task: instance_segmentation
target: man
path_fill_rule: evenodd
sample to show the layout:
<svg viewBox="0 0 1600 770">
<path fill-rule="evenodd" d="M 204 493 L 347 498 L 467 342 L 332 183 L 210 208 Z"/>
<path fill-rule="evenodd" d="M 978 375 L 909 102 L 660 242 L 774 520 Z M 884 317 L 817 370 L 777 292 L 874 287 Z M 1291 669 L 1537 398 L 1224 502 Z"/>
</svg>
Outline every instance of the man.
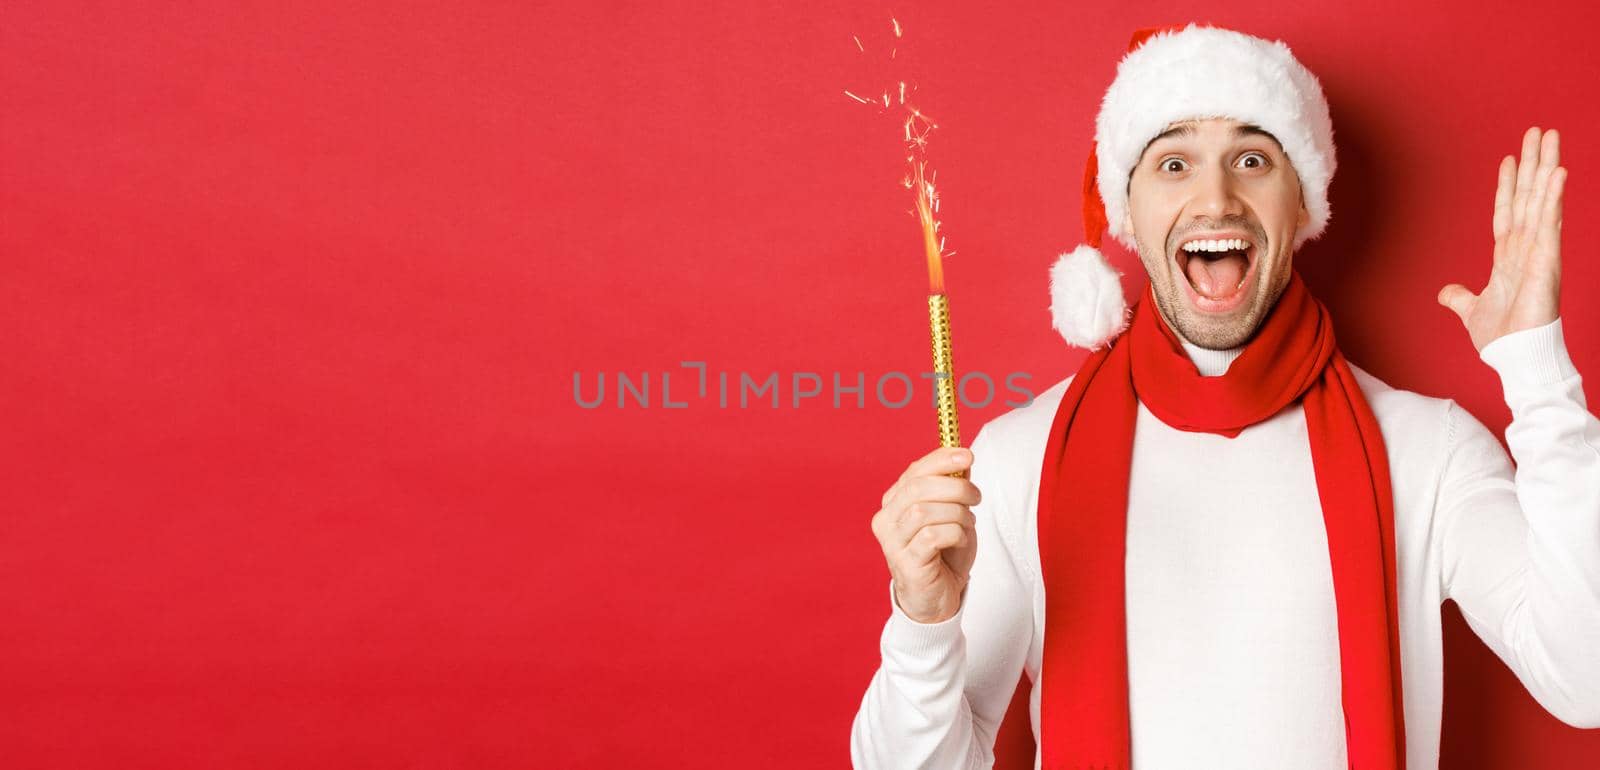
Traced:
<svg viewBox="0 0 1600 770">
<path fill-rule="evenodd" d="M 1600 728 L 1600 422 L 1588 410 L 1557 317 L 1563 180 L 1556 131 L 1528 130 L 1518 159 L 1503 160 L 1492 218 L 1494 270 L 1480 294 L 1451 283 L 1437 299 L 1460 317 L 1483 361 L 1499 374 L 1514 419 L 1506 431 L 1516 470 L 1490 431 L 1453 402 L 1392 388 L 1345 360 L 1333 340 L 1329 316 L 1292 270 L 1293 251 L 1325 228 L 1334 158 L 1331 125 L 1320 85 L 1282 45 L 1226 30 L 1192 26 L 1137 37 L 1101 107 L 1084 208 L 1089 241 L 1052 269 L 1055 323 L 1065 338 L 1095 350 L 1076 374 L 982 428 L 970 449 L 937 450 L 913 462 L 885 493 L 871 526 L 889 565 L 891 614 L 881 639 L 882 665 L 870 683 L 852 728 L 851 755 L 857 768 L 991 766 L 996 732 L 1022 672 L 1033 682 L 1030 717 L 1042 768 L 1436 769 L 1442 701 L 1441 601 L 1454 598 L 1472 627 L 1552 714 L 1575 727 Z M 1095 250 L 1103 227 L 1137 250 L 1151 283 L 1127 320 L 1116 277 Z"/>
</svg>

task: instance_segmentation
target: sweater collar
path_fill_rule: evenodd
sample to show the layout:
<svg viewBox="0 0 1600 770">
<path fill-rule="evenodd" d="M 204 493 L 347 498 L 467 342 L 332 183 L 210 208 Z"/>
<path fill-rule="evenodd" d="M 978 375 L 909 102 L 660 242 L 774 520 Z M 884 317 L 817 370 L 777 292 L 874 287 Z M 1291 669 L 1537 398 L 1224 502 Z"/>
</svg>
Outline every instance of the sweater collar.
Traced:
<svg viewBox="0 0 1600 770">
<path fill-rule="evenodd" d="M 1226 372 L 1232 362 L 1242 354 L 1245 346 L 1240 346 L 1223 350 L 1214 350 L 1201 347 L 1180 338 L 1180 342 L 1188 356 L 1202 376 L 1209 377 L 1221 376 Z"/>
</svg>

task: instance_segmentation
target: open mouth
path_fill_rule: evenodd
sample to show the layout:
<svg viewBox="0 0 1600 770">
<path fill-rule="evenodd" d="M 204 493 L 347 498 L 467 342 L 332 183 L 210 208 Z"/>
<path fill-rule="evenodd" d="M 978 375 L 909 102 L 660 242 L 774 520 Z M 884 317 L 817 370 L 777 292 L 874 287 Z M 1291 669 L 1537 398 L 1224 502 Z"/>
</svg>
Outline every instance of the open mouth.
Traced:
<svg viewBox="0 0 1600 770">
<path fill-rule="evenodd" d="M 1213 239 L 1194 239 L 1181 244 L 1176 253 L 1176 260 L 1180 271 L 1186 278 L 1196 303 L 1202 309 L 1214 311 L 1231 309 L 1243 295 L 1243 289 L 1253 275 L 1256 262 L 1257 245 L 1249 239 L 1232 237 Z"/>
</svg>

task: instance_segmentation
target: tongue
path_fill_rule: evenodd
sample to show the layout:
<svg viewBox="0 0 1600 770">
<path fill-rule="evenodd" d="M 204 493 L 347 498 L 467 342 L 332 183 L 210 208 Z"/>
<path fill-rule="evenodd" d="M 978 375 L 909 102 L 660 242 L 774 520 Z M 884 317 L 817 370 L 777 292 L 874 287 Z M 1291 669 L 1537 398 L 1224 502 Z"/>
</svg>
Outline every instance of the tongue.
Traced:
<svg viewBox="0 0 1600 770">
<path fill-rule="evenodd" d="M 1187 277 L 1200 295 L 1210 298 L 1221 298 L 1232 294 L 1242 280 L 1247 268 L 1246 258 L 1239 252 L 1230 252 L 1223 256 L 1209 259 L 1199 255 L 1190 256 L 1187 261 Z"/>
</svg>

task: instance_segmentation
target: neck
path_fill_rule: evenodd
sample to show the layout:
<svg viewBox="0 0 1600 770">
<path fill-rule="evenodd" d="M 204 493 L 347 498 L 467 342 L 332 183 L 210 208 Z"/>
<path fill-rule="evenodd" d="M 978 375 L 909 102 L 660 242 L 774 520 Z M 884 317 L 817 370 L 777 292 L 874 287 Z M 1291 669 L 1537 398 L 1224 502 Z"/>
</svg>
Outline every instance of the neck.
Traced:
<svg viewBox="0 0 1600 770">
<path fill-rule="evenodd" d="M 1185 352 L 1202 377 L 1212 377 L 1224 375 L 1231 363 L 1241 355 L 1244 349 L 1243 345 L 1221 350 L 1205 348 L 1190 342 L 1163 313 L 1157 313 L 1158 317 L 1180 342 Z"/>
</svg>

